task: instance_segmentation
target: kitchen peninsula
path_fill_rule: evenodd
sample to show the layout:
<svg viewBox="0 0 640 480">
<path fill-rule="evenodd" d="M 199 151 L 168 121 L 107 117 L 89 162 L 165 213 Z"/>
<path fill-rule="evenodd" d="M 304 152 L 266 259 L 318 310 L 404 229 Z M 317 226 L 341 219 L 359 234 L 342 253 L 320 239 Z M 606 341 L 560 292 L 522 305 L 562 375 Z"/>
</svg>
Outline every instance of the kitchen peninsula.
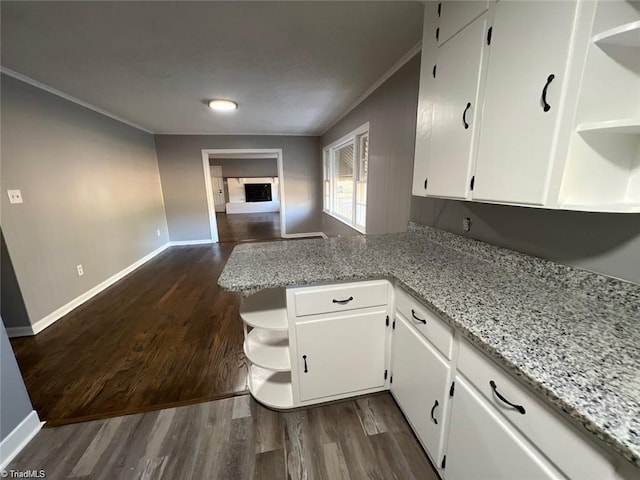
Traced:
<svg viewBox="0 0 640 480">
<path fill-rule="evenodd" d="M 513 376 L 548 407 L 573 425 L 588 442 L 608 446 L 631 463 L 631 475 L 639 475 L 640 462 L 640 286 L 536 258 L 428 227 L 412 224 L 407 233 L 239 245 L 235 249 L 219 279 L 219 285 L 228 290 L 249 293 L 281 287 L 287 288 L 381 279 L 395 282 L 397 293 L 389 298 L 399 300 L 401 295 L 412 296 L 456 333 L 461 345 L 455 348 L 451 367 L 455 370 L 455 355 L 460 352 L 459 367 L 465 350 L 471 359 L 477 349 Z M 441 459 L 431 454 L 434 463 Z M 390 368 L 393 376 L 392 356 Z"/>
</svg>

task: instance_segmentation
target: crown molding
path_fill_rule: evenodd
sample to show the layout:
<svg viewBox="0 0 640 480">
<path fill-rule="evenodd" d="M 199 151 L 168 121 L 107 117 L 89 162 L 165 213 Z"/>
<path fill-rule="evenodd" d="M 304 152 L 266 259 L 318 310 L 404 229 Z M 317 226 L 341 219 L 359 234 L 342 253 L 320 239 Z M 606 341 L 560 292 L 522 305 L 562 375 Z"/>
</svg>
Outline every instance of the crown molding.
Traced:
<svg viewBox="0 0 640 480">
<path fill-rule="evenodd" d="M 18 80 L 74 103 L 93 111 L 150 134 L 154 134 L 154 132 L 105 110 L 63 92 L 43 83 L 17 72 L 3 66 L 0 66 L 0 72 Z"/>
</svg>

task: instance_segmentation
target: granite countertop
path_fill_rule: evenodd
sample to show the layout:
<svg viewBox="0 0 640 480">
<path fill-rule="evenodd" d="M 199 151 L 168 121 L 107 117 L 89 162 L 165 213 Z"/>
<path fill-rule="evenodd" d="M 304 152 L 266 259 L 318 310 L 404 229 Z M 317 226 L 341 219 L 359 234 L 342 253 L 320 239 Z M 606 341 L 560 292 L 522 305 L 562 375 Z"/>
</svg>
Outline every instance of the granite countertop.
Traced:
<svg viewBox="0 0 640 480">
<path fill-rule="evenodd" d="M 400 285 L 438 313 L 473 343 L 557 407 L 576 425 L 596 435 L 640 468 L 640 286 L 529 256 L 432 228 L 411 224 L 407 233 L 245 244 L 236 246 L 217 283 L 227 290 L 249 292 L 276 287 L 299 286 L 348 280 L 379 278 L 395 279 Z"/>
</svg>

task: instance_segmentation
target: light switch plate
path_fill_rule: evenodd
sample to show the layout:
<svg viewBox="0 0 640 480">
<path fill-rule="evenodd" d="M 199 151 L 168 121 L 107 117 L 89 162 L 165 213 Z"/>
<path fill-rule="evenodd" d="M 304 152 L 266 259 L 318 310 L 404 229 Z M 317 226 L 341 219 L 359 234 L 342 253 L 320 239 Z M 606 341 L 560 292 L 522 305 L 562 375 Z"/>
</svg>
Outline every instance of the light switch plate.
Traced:
<svg viewBox="0 0 640 480">
<path fill-rule="evenodd" d="M 18 204 L 23 203 L 23 199 L 20 190 L 7 190 L 7 191 L 9 198 L 11 204 Z"/>
</svg>

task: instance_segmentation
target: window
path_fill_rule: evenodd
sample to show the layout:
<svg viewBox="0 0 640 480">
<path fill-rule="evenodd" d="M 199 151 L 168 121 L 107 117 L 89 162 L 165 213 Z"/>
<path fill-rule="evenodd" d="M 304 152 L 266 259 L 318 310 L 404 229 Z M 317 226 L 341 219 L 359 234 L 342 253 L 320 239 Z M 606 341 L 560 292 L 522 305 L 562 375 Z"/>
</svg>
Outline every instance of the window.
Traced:
<svg viewBox="0 0 640 480">
<path fill-rule="evenodd" d="M 369 125 L 365 124 L 349 134 L 323 149 L 324 193 L 324 211 L 364 234 L 366 230 L 366 209 L 369 139 Z"/>
</svg>

